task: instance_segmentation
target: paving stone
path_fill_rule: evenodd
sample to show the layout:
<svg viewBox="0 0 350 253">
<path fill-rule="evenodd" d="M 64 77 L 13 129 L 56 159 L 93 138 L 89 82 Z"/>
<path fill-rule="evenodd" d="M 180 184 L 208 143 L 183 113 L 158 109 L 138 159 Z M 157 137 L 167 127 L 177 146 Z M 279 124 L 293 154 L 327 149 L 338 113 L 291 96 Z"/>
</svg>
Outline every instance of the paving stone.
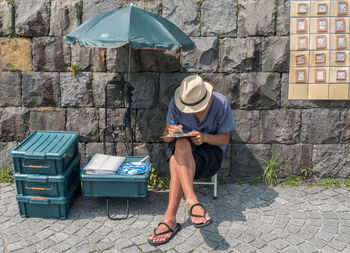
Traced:
<svg viewBox="0 0 350 253">
<path fill-rule="evenodd" d="M 96 230 L 96 232 L 104 236 L 108 235 L 108 234 L 113 230 L 105 226 L 103 226 L 101 227 L 100 228 Z"/>
<path fill-rule="evenodd" d="M 74 235 L 70 235 L 69 238 L 69 240 L 67 240 L 69 244 L 72 244 L 70 245 L 74 246 L 79 243 L 83 240 L 81 237 Z"/>
<path fill-rule="evenodd" d="M 313 246 L 308 242 L 305 242 L 297 246 L 298 250 L 301 252 L 316 252 L 317 250 L 318 249 Z"/>
<path fill-rule="evenodd" d="M 248 244 L 242 244 L 238 245 L 236 248 L 235 246 L 235 250 L 239 251 L 237 252 L 247 253 L 251 253 L 255 252 L 255 249 Z"/>
<path fill-rule="evenodd" d="M 269 245 L 270 245 L 278 249 L 279 250 L 281 250 L 287 247 L 289 244 L 284 241 L 280 239 L 275 239 L 277 240 L 274 240 L 270 242 L 269 241 Z"/>
<path fill-rule="evenodd" d="M 240 240 L 246 243 L 249 243 L 253 241 L 254 239 L 255 238 L 251 235 L 244 233 L 240 238 Z"/>
<path fill-rule="evenodd" d="M 56 231 L 57 232 L 58 232 L 62 231 L 65 227 L 65 226 L 57 222 L 53 224 L 50 226 L 50 229 L 52 229 Z"/>
<path fill-rule="evenodd" d="M 11 252 L 14 251 L 18 250 L 23 248 L 22 244 L 19 242 L 14 242 L 16 243 L 9 244 L 7 247 L 7 251 Z"/>
<path fill-rule="evenodd" d="M 271 245 L 267 245 L 261 249 L 260 250 L 261 252 L 266 253 L 276 253 L 276 249 L 270 246 Z"/>
<path fill-rule="evenodd" d="M 254 241 L 250 243 L 250 245 L 258 249 L 260 249 L 266 245 L 266 243 L 264 241 L 257 239 L 255 240 Z"/>
<path fill-rule="evenodd" d="M 75 234 L 78 236 L 85 238 L 93 232 L 93 230 L 88 228 L 85 228 L 85 227 L 81 229 Z"/>
<path fill-rule="evenodd" d="M 59 233 L 57 233 L 50 237 L 50 239 L 56 242 L 57 243 L 61 242 L 67 239 L 68 237 L 69 236 L 61 232 Z"/>
<path fill-rule="evenodd" d="M 261 238 L 263 240 L 267 242 L 269 242 L 277 238 L 276 235 L 270 233 L 266 233 L 262 235 Z"/>
<path fill-rule="evenodd" d="M 341 251 L 345 249 L 348 245 L 348 244 L 341 242 L 337 240 L 333 240 L 327 245 L 339 251 Z"/>
<path fill-rule="evenodd" d="M 125 249 L 124 249 L 120 252 L 130 253 L 128 252 L 133 253 L 140 253 L 141 251 L 135 246 Z"/>
<path fill-rule="evenodd" d="M 310 243 L 318 249 L 322 249 L 327 243 L 322 240 L 318 239 L 314 237 L 314 239 L 313 237 L 310 241 Z"/>
<path fill-rule="evenodd" d="M 49 229 L 46 229 L 37 233 L 36 236 L 37 236 L 42 240 L 43 240 L 48 237 L 54 234 L 54 231 L 48 228 Z"/>
<path fill-rule="evenodd" d="M 350 237 L 348 235 L 350 234 L 346 233 L 341 233 L 335 237 L 335 240 L 345 243 L 349 245 L 350 245 Z"/>
<path fill-rule="evenodd" d="M 122 233 L 119 231 L 114 231 L 110 233 L 106 236 L 106 237 L 112 241 L 114 241 L 120 238 L 121 236 L 122 238 Z"/>
<path fill-rule="evenodd" d="M 38 251 L 36 247 L 34 246 L 29 246 L 31 247 L 26 247 L 23 249 L 16 251 L 16 253 L 37 253 Z M 1 253 L 1 249 L 0 251 Z"/>
<path fill-rule="evenodd" d="M 72 235 L 73 234 L 77 232 L 80 228 L 80 227 L 73 225 L 69 225 L 71 226 L 67 226 L 63 231 L 64 232 Z"/>
<path fill-rule="evenodd" d="M 297 248 L 290 246 L 287 248 L 283 249 L 283 252 L 286 253 L 298 253 L 298 252 Z"/>
<path fill-rule="evenodd" d="M 29 247 L 30 246 L 39 242 L 40 242 L 41 239 L 37 236 L 33 235 L 35 236 L 30 236 L 25 238 L 22 243 L 25 248 Z"/>
<path fill-rule="evenodd" d="M 87 253 L 96 251 L 97 249 L 96 245 L 92 244 L 86 244 L 78 248 L 79 250 L 79 252 L 85 253 L 86 251 Z"/>
<path fill-rule="evenodd" d="M 192 251 L 192 247 L 186 244 L 182 244 L 177 246 L 176 245 L 175 250 L 181 253 L 186 253 Z"/>
<path fill-rule="evenodd" d="M 287 230 L 281 229 L 275 229 L 273 232 L 273 234 L 277 236 L 279 238 L 283 239 L 287 238 L 289 234 Z"/>
<path fill-rule="evenodd" d="M 330 233 L 337 234 L 339 233 L 339 227 L 335 226 L 331 226 L 325 225 L 322 227 L 322 230 Z"/>
<path fill-rule="evenodd" d="M 288 223 L 290 219 L 288 216 L 284 215 L 279 215 L 281 216 L 277 216 L 274 222 L 274 226 L 278 227 L 279 228 L 283 228 L 281 229 L 285 228 L 285 227 Z"/>
<path fill-rule="evenodd" d="M 104 236 L 96 232 L 93 232 L 93 233 L 89 235 L 86 239 L 90 242 L 94 244 L 95 244 L 104 238 Z"/>
<path fill-rule="evenodd" d="M 56 244 L 55 243 L 55 242 L 49 238 L 46 239 L 41 241 L 38 245 L 42 250 L 45 250 L 50 247 Z"/>
<path fill-rule="evenodd" d="M 68 244 L 64 242 L 60 242 L 62 243 L 57 244 L 54 248 L 56 252 L 63 252 L 69 249 L 70 247 L 71 249 L 71 245 Z"/>
<path fill-rule="evenodd" d="M 144 244 L 139 246 L 139 247 L 142 251 L 143 252 L 148 252 L 155 251 L 156 249 L 156 248 L 148 243 Z"/>
<path fill-rule="evenodd" d="M 115 242 L 116 246 L 117 244 L 119 248 L 125 248 L 130 246 L 134 244 L 132 241 L 126 238 L 122 238 L 116 241 Z"/>
<path fill-rule="evenodd" d="M 103 241 L 98 242 L 96 246 L 98 250 L 102 251 L 112 248 L 114 245 L 114 243 L 106 240 L 101 240 Z"/>
<path fill-rule="evenodd" d="M 295 246 L 296 246 L 304 242 L 304 240 L 299 237 L 295 235 L 291 235 L 287 238 L 286 239 L 286 240 Z"/>
</svg>

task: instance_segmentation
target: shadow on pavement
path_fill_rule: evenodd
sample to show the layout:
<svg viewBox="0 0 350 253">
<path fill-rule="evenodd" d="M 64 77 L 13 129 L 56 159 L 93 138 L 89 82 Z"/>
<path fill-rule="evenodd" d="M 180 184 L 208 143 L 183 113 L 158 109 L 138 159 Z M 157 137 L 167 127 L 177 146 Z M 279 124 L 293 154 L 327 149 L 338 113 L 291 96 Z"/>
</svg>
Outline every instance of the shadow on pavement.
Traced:
<svg viewBox="0 0 350 253">
<path fill-rule="evenodd" d="M 240 227 L 243 227 L 243 223 L 247 221 L 246 215 L 249 209 L 258 209 L 267 207 L 274 202 L 274 200 L 278 195 L 278 193 L 272 189 L 262 186 L 240 185 L 231 184 L 231 185 L 219 186 L 218 195 L 216 200 L 212 199 L 212 193 L 211 188 L 207 188 L 201 187 L 200 191 L 199 199 L 207 209 L 208 212 L 214 220 L 213 224 L 200 230 L 204 240 L 209 247 L 216 250 L 224 250 L 228 249 L 232 246 L 227 238 L 236 238 L 244 231 L 240 231 Z M 192 225 L 190 219 L 186 221 L 186 226 Z M 250 218 L 254 220 L 254 216 L 252 213 Z"/>
</svg>

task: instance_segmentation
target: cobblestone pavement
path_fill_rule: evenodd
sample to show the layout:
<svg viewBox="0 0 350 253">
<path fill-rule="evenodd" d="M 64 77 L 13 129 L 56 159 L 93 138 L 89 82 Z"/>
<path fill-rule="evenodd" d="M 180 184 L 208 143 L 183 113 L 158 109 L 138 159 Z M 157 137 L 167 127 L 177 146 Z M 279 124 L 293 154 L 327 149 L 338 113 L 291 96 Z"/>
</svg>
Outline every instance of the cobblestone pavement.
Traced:
<svg viewBox="0 0 350 253">
<path fill-rule="evenodd" d="M 183 229 L 168 243 L 157 248 L 150 246 L 147 242 L 147 238 L 161 219 L 167 205 L 167 192 L 150 191 L 147 198 L 137 199 L 130 199 L 130 218 L 123 221 L 113 221 L 108 219 L 106 215 L 106 200 L 102 198 L 85 198 L 80 196 L 74 203 L 67 220 L 32 218 L 20 218 L 15 197 L 16 192 L 15 185 L 0 184 L 0 252 L 132 252 L 262 252 L 350 252 L 350 193 L 348 189 L 325 189 L 317 186 L 309 187 L 277 187 L 269 188 L 261 186 L 237 185 L 231 185 L 219 186 L 218 200 L 213 200 L 211 188 L 202 186 L 197 189 L 199 199 L 207 208 L 214 220 L 213 224 L 203 229 L 196 229 L 190 223 L 184 201 L 182 201 L 178 214 L 178 222 L 183 223 Z M 112 210 L 121 214 L 125 207 L 125 199 L 113 199 Z"/>
</svg>

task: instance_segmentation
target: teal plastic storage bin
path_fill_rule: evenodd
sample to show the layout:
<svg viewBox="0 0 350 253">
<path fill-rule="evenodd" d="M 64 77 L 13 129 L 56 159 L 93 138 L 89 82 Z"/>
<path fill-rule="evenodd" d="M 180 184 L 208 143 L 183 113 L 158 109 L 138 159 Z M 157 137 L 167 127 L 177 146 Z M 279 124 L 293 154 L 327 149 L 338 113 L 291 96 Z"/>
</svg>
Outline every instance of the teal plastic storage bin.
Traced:
<svg viewBox="0 0 350 253">
<path fill-rule="evenodd" d="M 151 169 L 149 158 L 144 162 L 147 166 L 147 170 L 145 174 L 139 175 L 123 175 L 119 174 L 109 175 L 93 175 L 84 173 L 84 169 L 92 157 L 90 155 L 84 163 L 81 168 L 80 175 L 80 179 L 82 183 L 82 188 L 83 196 L 94 197 L 147 197 L 147 187 Z M 130 162 L 134 162 L 142 160 L 145 157 L 137 156 L 132 157 L 126 157 L 125 163 Z"/>
<path fill-rule="evenodd" d="M 13 176 L 16 182 L 17 189 L 17 193 L 25 196 L 30 195 L 38 195 L 42 197 L 66 197 L 69 191 L 69 187 L 71 187 L 79 176 L 80 168 L 80 154 L 78 154 L 71 163 L 66 171 L 64 175 L 52 176 L 41 175 L 35 174 L 21 174 L 15 173 Z"/>
<path fill-rule="evenodd" d="M 75 199 L 80 193 L 80 187 L 79 178 L 77 177 L 74 183 L 71 187 L 66 197 L 53 197 L 31 196 L 24 196 L 20 194 L 15 195 L 18 202 L 20 214 L 23 217 L 53 218 L 60 219 L 66 219 L 68 215 L 70 207 L 71 207 Z"/>
<path fill-rule="evenodd" d="M 62 175 L 63 175 L 74 157 L 79 153 L 78 146 L 79 133 L 75 132 L 55 131 L 40 131 L 42 130 L 34 132 L 29 136 L 19 145 L 10 152 L 14 163 L 15 173 L 28 174 Z"/>
</svg>

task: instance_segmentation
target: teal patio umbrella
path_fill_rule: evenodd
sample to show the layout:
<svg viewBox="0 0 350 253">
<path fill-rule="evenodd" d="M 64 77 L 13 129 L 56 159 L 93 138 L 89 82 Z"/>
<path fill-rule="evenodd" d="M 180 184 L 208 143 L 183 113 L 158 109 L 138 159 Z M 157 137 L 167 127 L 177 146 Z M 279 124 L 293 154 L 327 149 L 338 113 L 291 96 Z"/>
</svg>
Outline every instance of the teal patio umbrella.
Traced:
<svg viewBox="0 0 350 253">
<path fill-rule="evenodd" d="M 78 43 L 81 46 L 89 46 L 106 48 L 107 47 L 120 47 L 128 43 L 133 48 L 175 50 L 180 49 L 184 51 L 195 49 L 195 43 L 180 29 L 175 25 L 163 17 L 135 7 L 131 6 L 113 10 L 100 14 L 88 20 L 64 37 L 65 41 L 72 44 Z"/>
<path fill-rule="evenodd" d="M 132 5 L 124 8 L 116 9 L 97 15 L 82 24 L 64 37 L 64 41 L 73 44 L 77 44 L 84 47 L 117 48 L 129 44 L 129 54 L 128 83 L 130 80 L 130 66 L 131 48 L 140 49 L 152 49 L 175 50 L 189 51 L 196 48 L 195 43 L 180 29 L 175 25 L 166 19 L 160 16 L 144 10 L 135 7 Z M 105 121 L 107 126 L 107 117 Z"/>
</svg>

